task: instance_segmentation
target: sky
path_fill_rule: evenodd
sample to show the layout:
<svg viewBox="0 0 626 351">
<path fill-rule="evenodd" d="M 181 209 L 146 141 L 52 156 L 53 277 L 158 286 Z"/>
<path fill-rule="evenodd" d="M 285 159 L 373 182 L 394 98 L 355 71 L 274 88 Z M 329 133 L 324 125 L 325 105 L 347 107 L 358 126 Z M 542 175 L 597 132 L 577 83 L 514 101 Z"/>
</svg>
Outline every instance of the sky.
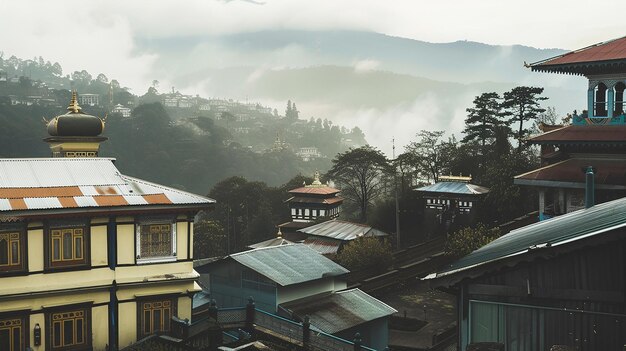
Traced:
<svg viewBox="0 0 626 351">
<path fill-rule="evenodd" d="M 156 58 L 154 54 L 135 51 L 135 38 L 172 38 L 189 36 L 218 35 L 274 29 L 327 30 L 336 29 L 363 30 L 432 42 L 449 42 L 459 40 L 476 41 L 491 44 L 520 44 L 542 48 L 574 49 L 624 35 L 624 26 L 618 21 L 606 21 L 590 16 L 590 8 L 610 9 L 611 13 L 626 13 L 626 1 L 550 0 L 509 1 L 505 0 L 449 0 L 436 2 L 419 0 L 344 0 L 192 0 L 178 1 L 164 0 L 154 1 L 144 0 L 122 1 L 117 0 L 69 1 L 1 0 L 0 13 L 5 14 L 0 22 L 0 52 L 24 58 L 39 56 L 61 63 L 66 72 L 85 68 L 93 74 L 104 73 L 110 77 L 118 77 L 134 90 L 143 92 L 152 80 L 159 78 L 149 76 Z"/>
<path fill-rule="evenodd" d="M 29 0 L 0 0 L 0 51 L 7 57 L 15 55 L 21 58 L 42 57 L 46 60 L 60 63 L 66 73 L 85 69 L 94 76 L 102 72 L 111 79 L 117 79 L 134 94 L 142 95 L 155 79 L 161 82 L 161 87 L 170 87 L 175 84 L 160 74 L 173 68 L 159 65 L 160 53 L 139 48 L 140 42 L 168 39 L 201 38 L 269 30 L 347 30 L 366 31 L 436 43 L 464 40 L 496 45 L 518 44 L 540 48 L 555 48 L 571 50 L 626 35 L 620 21 L 602 20 L 601 13 L 626 14 L 626 1 L 620 0 L 450 0 L 440 1 L 406 0 L 163 0 L 92 0 L 88 1 L 70 0 L 47 1 Z M 307 114 L 323 118 L 328 117 L 347 126 L 360 125 L 369 141 L 389 153 L 389 141 L 393 137 L 403 145 L 409 142 L 418 130 L 424 128 L 439 128 L 458 133 L 465 117 L 465 109 L 472 99 L 471 94 L 462 98 L 445 119 L 432 117 L 442 103 L 427 93 L 410 103 L 404 103 L 384 110 L 370 109 L 348 110 L 324 109 L 324 103 L 302 102 Z M 307 56 L 297 48 L 288 47 L 273 53 L 271 60 L 274 66 L 281 67 L 281 61 Z M 241 59 L 221 49 L 214 53 L 208 52 L 211 61 L 229 64 Z M 222 96 L 217 92 L 199 84 L 189 86 L 183 93 Z M 355 63 L 355 70 L 364 72 L 377 68 L 378 62 L 365 60 Z M 185 71 L 185 66 L 195 65 L 191 51 L 173 70 Z M 285 101 L 260 101 L 282 110 Z M 398 122 L 390 129 L 388 121 L 392 118 Z M 558 82 L 563 77 L 550 77 L 550 82 Z M 414 116 L 430 115 L 434 121 Z M 378 133 L 385 129 L 390 135 Z"/>
</svg>

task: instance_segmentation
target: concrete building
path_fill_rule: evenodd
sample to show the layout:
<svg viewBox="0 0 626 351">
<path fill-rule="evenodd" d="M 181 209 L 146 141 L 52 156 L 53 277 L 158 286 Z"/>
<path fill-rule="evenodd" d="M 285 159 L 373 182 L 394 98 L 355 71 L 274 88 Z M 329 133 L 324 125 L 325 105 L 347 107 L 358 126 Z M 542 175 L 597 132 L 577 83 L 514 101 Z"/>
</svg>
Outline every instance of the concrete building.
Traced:
<svg viewBox="0 0 626 351">
<path fill-rule="evenodd" d="M 99 106 L 99 94 L 79 94 L 78 96 L 79 104 L 81 104 L 87 106 Z"/>
<path fill-rule="evenodd" d="M 113 113 L 120 113 L 122 116 L 126 118 L 131 116 L 131 109 L 120 104 L 118 104 L 114 106 L 114 108 L 110 111 Z"/>
<path fill-rule="evenodd" d="M 49 142 L 54 158 L 0 159 L 0 351 L 33 350 L 101 350 L 122 348 L 152 333 L 169 331 L 172 317 L 191 318 L 193 292 L 201 290 L 196 282 L 198 275 L 193 269 L 193 219 L 196 212 L 212 207 L 213 200 L 122 174 L 116 167 L 113 159 L 97 157 L 100 143 L 107 139 L 101 135 L 104 125 L 101 119 L 81 113 L 75 92 L 68 113 L 54 118 L 48 124 Z"/>
</svg>

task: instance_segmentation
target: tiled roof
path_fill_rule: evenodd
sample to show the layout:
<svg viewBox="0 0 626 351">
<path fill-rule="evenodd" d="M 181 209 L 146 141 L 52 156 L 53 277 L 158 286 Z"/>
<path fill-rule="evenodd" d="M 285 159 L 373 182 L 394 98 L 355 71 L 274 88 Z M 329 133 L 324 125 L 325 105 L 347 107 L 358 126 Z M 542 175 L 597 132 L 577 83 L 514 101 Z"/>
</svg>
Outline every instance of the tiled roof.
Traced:
<svg viewBox="0 0 626 351">
<path fill-rule="evenodd" d="M 587 166 L 592 166 L 595 170 L 594 181 L 597 189 L 626 189 L 626 159 L 622 158 L 611 159 L 605 158 L 572 158 L 525 173 L 514 177 L 514 183 L 520 185 L 549 186 L 558 187 L 581 188 L 585 187 L 585 170 Z"/>
<path fill-rule="evenodd" d="M 375 237 L 388 235 L 388 234 L 363 224 L 349 222 L 338 220 L 330 220 L 298 230 L 298 232 L 305 233 L 305 234 L 319 236 L 345 241 L 353 240 L 362 236 L 375 236 Z"/>
<path fill-rule="evenodd" d="M 615 60 L 626 59 L 626 37 L 621 37 L 621 38 L 599 43 L 561 55 L 542 61 L 532 64 L 533 69 L 538 66 L 557 65 L 577 63 Z"/>
<path fill-rule="evenodd" d="M 262 275 L 283 286 L 306 282 L 326 277 L 341 275 L 349 272 L 348 270 L 313 250 L 302 244 L 290 244 L 285 245 L 254 249 L 230 255 L 231 258 Z"/>
<path fill-rule="evenodd" d="M 588 144 L 599 143 L 626 143 L 626 125 L 585 125 L 583 126 L 569 125 L 532 137 L 528 141 L 533 144 L 554 144 L 556 145 L 570 143 L 584 143 Z"/>
<path fill-rule="evenodd" d="M 609 232 L 626 227 L 626 198 L 623 198 L 593 206 L 589 208 L 576 211 L 514 230 L 456 261 L 438 273 L 430 275 L 424 279 L 433 279 L 455 274 L 489 264 L 504 265 L 504 260 L 517 258 L 521 260 L 523 256 L 543 249 L 547 249 L 575 242 L 583 239 L 600 238 Z"/>
<path fill-rule="evenodd" d="M 281 305 L 284 308 L 290 311 L 301 319 L 308 314 L 311 325 L 324 332 L 332 334 L 354 327 L 373 320 L 391 315 L 397 311 L 388 305 L 358 289 L 344 290 L 346 291 L 335 292 L 321 296 L 292 301 Z"/>
<path fill-rule="evenodd" d="M 476 195 L 488 193 L 490 189 L 480 186 L 463 182 L 451 182 L 443 181 L 445 182 L 440 182 L 430 185 L 422 187 L 417 189 L 417 191 L 422 192 L 431 192 L 452 194 L 465 195 Z"/>
<path fill-rule="evenodd" d="M 146 205 L 198 205 L 203 206 L 215 203 L 212 199 L 135 178 L 122 175 L 113 164 L 113 159 L 105 158 L 40 158 L 38 159 L 0 159 L 0 212 L 10 215 L 12 211 L 101 207 L 139 206 Z"/>
</svg>

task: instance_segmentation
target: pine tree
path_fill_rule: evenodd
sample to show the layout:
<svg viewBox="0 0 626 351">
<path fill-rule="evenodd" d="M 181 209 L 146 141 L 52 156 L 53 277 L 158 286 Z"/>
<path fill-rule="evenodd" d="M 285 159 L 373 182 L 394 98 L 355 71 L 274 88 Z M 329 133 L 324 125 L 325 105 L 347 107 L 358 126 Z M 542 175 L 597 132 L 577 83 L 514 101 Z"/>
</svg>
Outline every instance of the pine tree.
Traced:
<svg viewBox="0 0 626 351">
<path fill-rule="evenodd" d="M 487 142 L 495 139 L 498 128 L 508 128 L 505 122 L 501 120 L 502 116 L 500 100 L 500 96 L 494 92 L 484 93 L 476 97 L 473 102 L 474 106 L 466 109 L 468 114 L 465 123 L 465 127 L 463 131 L 465 136 L 461 141 L 465 143 L 476 140 L 480 141 L 482 157 L 482 167 L 484 170 L 485 159 L 487 152 Z"/>
<path fill-rule="evenodd" d="M 504 99 L 502 106 L 505 110 L 505 115 L 510 116 L 510 123 L 518 122 L 519 124 L 518 130 L 513 134 L 518 141 L 518 151 L 521 150 L 523 137 L 528 133 L 528 129 L 523 128 L 523 122 L 536 119 L 538 115 L 546 111 L 546 110 L 540 107 L 539 102 L 548 98 L 544 97 L 538 95 L 542 94 L 544 89 L 539 87 L 533 87 L 521 86 L 513 88 L 511 91 L 504 93 Z"/>
</svg>

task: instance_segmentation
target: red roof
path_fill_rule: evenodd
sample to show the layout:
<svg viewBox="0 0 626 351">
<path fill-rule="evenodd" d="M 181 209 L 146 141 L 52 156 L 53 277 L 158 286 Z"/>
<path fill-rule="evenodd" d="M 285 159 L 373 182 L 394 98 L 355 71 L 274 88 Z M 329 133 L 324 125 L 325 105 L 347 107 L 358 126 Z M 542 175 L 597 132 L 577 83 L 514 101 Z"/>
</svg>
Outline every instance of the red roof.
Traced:
<svg viewBox="0 0 626 351">
<path fill-rule="evenodd" d="M 588 166 L 594 167 L 596 172 L 594 179 L 597 188 L 602 189 L 626 189 L 626 160 L 622 159 L 582 158 L 574 158 L 563 161 L 525 173 L 514 177 L 514 183 L 520 185 L 550 186 L 559 187 L 582 188 L 585 183 L 585 176 L 584 169 Z"/>
<path fill-rule="evenodd" d="M 340 190 L 331 187 L 325 186 L 321 187 L 302 187 L 294 189 L 289 191 L 289 193 L 300 194 L 305 194 L 326 195 L 335 194 L 340 192 Z"/>
<path fill-rule="evenodd" d="M 584 48 L 580 49 L 543 61 L 533 64 L 534 66 L 570 64 L 574 63 L 591 62 L 626 59 L 626 37 L 620 38 L 600 43 Z"/>
<path fill-rule="evenodd" d="M 287 200 L 287 202 L 294 203 L 311 203 L 331 205 L 343 202 L 344 198 L 336 196 L 328 198 L 314 198 L 308 197 L 296 196 Z"/>
<path fill-rule="evenodd" d="M 587 142 L 622 143 L 626 143 L 626 125 L 586 125 L 582 126 L 570 125 L 565 127 L 553 130 L 528 139 L 530 143 L 539 144 L 560 144 L 568 142 Z"/>
</svg>

